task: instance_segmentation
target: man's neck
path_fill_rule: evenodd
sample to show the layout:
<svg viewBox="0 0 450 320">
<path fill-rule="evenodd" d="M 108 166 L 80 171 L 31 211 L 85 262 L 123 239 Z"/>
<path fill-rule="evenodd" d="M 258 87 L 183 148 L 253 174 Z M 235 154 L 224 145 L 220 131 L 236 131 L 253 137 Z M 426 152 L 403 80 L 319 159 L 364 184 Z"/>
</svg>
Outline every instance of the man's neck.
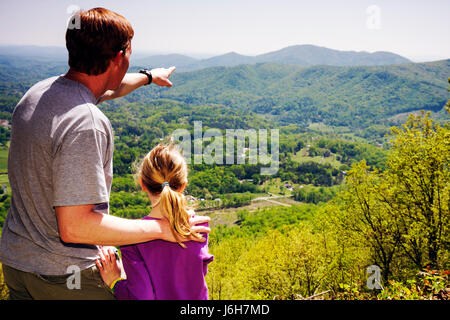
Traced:
<svg viewBox="0 0 450 320">
<path fill-rule="evenodd" d="M 69 69 L 67 73 L 63 76 L 66 78 L 75 81 L 79 82 L 85 86 L 92 92 L 96 99 L 98 99 L 104 94 L 107 89 L 107 77 L 105 73 L 98 75 L 90 75 Z"/>
</svg>

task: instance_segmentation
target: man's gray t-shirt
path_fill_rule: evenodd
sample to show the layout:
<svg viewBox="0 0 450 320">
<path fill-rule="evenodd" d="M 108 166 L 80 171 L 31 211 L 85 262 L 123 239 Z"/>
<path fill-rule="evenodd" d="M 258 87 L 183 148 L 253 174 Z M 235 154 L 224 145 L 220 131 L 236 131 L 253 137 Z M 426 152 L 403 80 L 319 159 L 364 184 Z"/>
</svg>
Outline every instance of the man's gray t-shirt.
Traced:
<svg viewBox="0 0 450 320">
<path fill-rule="evenodd" d="M 60 238 L 54 207 L 92 204 L 96 204 L 95 210 L 108 214 L 108 204 L 112 180 L 113 135 L 110 121 L 96 106 L 96 100 L 92 92 L 82 84 L 60 76 L 51 78 L 37 83 L 24 95 L 13 112 L 11 138 L 8 163 L 8 172 L 12 193 L 10 210 L 5 221 L 1 237 L 0 254 L 0 262 L 20 270 L 46 275 L 60 275 L 69 273 L 67 267 L 77 265 L 81 270 L 92 266 L 98 256 L 98 249 L 95 245 L 72 244 L 64 243 Z"/>
</svg>

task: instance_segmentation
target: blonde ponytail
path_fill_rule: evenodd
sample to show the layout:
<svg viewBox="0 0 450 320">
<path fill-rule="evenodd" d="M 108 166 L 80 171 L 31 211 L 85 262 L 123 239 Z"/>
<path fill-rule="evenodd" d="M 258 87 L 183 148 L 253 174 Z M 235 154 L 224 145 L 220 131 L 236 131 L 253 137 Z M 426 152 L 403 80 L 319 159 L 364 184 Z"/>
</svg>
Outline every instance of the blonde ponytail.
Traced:
<svg viewBox="0 0 450 320">
<path fill-rule="evenodd" d="M 181 242 L 182 238 L 192 236 L 196 238 L 201 238 L 201 235 L 193 231 L 190 226 L 188 209 L 183 193 L 178 191 L 187 184 L 187 166 L 183 156 L 177 147 L 173 144 L 166 145 L 160 144 L 151 151 L 144 157 L 137 177 L 149 192 L 155 195 L 160 195 L 159 203 L 160 203 L 163 216 L 168 220 L 173 236 L 184 249 L 185 245 Z"/>
<path fill-rule="evenodd" d="M 187 211 L 187 207 L 185 201 L 184 196 L 182 193 L 172 190 L 169 186 L 165 186 L 162 191 L 160 195 L 160 204 L 162 209 L 162 213 L 169 222 L 169 224 L 171 227 L 172 234 L 180 245 L 185 248 L 185 245 L 180 241 L 180 237 L 188 237 L 192 235 L 197 238 L 201 237 L 197 232 L 192 231 L 189 223 L 189 215 Z"/>
</svg>

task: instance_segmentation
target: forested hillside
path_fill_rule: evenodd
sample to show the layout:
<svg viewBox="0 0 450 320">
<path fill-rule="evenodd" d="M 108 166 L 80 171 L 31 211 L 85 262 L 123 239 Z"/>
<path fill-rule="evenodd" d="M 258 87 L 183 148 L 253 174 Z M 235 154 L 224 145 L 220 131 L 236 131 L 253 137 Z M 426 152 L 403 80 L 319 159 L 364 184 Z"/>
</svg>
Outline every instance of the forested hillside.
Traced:
<svg viewBox="0 0 450 320">
<path fill-rule="evenodd" d="M 267 119 L 283 125 L 292 123 L 303 126 L 313 123 L 364 129 L 374 125 L 390 126 L 398 123 L 398 118 L 405 119 L 404 113 L 413 112 L 423 109 L 435 112 L 438 119 L 445 119 L 445 113 L 441 111 L 447 97 L 446 80 L 450 70 L 450 59 L 436 62 L 401 64 L 402 65 L 345 67 L 327 66 L 297 67 L 269 63 L 231 67 L 215 67 L 192 72 L 175 73 L 172 80 L 176 85 L 172 88 L 145 87 L 123 99 L 129 102 L 138 102 L 146 104 L 161 98 L 179 101 L 189 105 L 220 104 L 237 110 L 250 111 L 263 115 Z M 39 60 L 34 61 L 27 58 L 0 56 L 0 91 L 1 111 L 11 112 L 21 95 L 36 81 L 50 76 L 65 73 L 66 66 L 59 61 L 43 63 Z"/>
<path fill-rule="evenodd" d="M 424 109 L 436 112 L 442 110 L 447 98 L 447 77 L 450 73 L 450 59 L 436 62 L 428 63 L 365 67 L 341 67 L 327 66 L 297 67 L 273 64 L 244 65 L 230 68 L 220 67 L 185 73 L 174 74 L 173 80 L 177 85 L 170 89 L 151 88 L 146 91 L 142 90 L 132 95 L 127 99 L 143 99 L 166 98 L 198 105 L 209 103 L 223 104 L 233 108 L 253 111 L 281 124 L 295 124 L 304 126 L 310 123 L 322 123 L 335 126 L 348 126 L 354 128 L 366 128 L 372 125 L 380 124 L 389 126 L 396 123 L 395 116 L 404 113 Z M 445 114 L 441 112 L 441 118 L 445 118 Z"/>
</svg>

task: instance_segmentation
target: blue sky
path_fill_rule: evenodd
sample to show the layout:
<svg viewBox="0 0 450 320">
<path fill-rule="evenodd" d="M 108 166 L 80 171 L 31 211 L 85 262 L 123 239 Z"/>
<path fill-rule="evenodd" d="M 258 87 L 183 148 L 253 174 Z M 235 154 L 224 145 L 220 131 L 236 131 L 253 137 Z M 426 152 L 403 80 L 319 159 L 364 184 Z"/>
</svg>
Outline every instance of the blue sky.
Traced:
<svg viewBox="0 0 450 320">
<path fill-rule="evenodd" d="M 0 45 L 15 44 L 64 46 L 64 30 L 68 18 L 67 9 L 72 4 L 85 9 L 102 6 L 124 15 L 132 24 L 135 30 L 133 45 L 135 51 L 146 51 L 154 53 L 182 53 L 200 56 L 226 53 L 231 51 L 251 55 L 277 50 L 290 45 L 303 44 L 312 44 L 340 50 L 369 51 L 390 51 L 417 61 L 450 58 L 450 0 L 419 1 L 389 0 L 380 1 L 372 0 L 308 0 L 173 0 L 169 1 L 139 0 L 101 1 L 79 0 L 42 0 L 38 1 L 22 0 L 0 1 Z M 369 28 L 367 23 L 374 20 L 374 13 L 366 10 L 373 5 L 378 9 L 377 29 Z"/>
</svg>

